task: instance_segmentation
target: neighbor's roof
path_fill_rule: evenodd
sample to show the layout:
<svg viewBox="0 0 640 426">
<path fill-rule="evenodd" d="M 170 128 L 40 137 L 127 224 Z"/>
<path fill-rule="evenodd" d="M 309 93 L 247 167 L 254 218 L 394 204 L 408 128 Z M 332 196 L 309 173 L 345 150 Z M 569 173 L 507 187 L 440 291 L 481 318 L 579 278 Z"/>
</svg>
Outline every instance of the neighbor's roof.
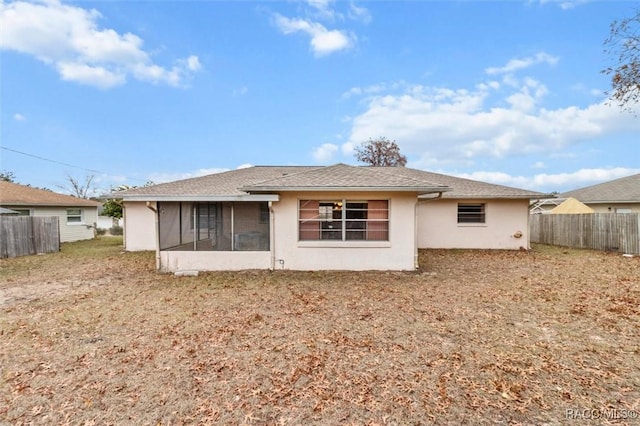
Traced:
<svg viewBox="0 0 640 426">
<path fill-rule="evenodd" d="M 34 188 L 4 181 L 0 181 L 0 204 L 6 206 L 53 206 L 76 207 L 97 207 L 101 204 L 91 200 L 83 199 L 50 191 Z"/>
<path fill-rule="evenodd" d="M 568 198 L 548 212 L 554 214 L 583 214 L 594 213 L 594 210 L 588 206 L 574 198 Z"/>
<path fill-rule="evenodd" d="M 449 187 L 413 177 L 406 176 L 396 172 L 396 168 L 386 167 L 362 167 L 337 164 L 332 166 L 319 167 L 308 170 L 302 170 L 297 173 L 289 174 L 255 184 L 244 185 L 241 189 L 251 193 L 262 193 L 286 191 L 381 191 L 416 192 L 421 194 L 448 191 Z"/>
<path fill-rule="evenodd" d="M 256 200 L 260 197 L 267 197 L 269 193 L 299 190 L 316 191 L 339 190 L 370 191 L 410 191 L 423 194 L 443 191 L 443 198 L 491 198 L 522 199 L 543 198 L 546 194 L 466 179 L 402 167 L 385 167 L 353 166 L 338 164 L 333 166 L 257 166 L 199 177 L 132 189 L 120 192 L 114 195 L 131 201 L 196 200 L 251 199 Z"/>
<path fill-rule="evenodd" d="M 19 212 L 2 207 L 0 207 L 0 215 L 15 215 L 19 214 Z"/>
<path fill-rule="evenodd" d="M 629 202 L 636 203 L 640 202 L 640 173 L 634 175 L 575 190 L 569 191 L 558 196 L 561 197 L 572 197 L 577 199 L 584 203 L 596 203 Z"/>
</svg>

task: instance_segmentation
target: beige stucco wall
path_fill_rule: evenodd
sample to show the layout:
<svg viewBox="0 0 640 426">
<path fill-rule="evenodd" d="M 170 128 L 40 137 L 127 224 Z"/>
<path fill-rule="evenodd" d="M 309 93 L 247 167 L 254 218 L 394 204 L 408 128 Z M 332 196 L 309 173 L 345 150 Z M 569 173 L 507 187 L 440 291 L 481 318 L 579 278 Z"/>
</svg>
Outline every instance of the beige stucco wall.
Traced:
<svg viewBox="0 0 640 426">
<path fill-rule="evenodd" d="M 95 238 L 94 227 L 98 219 L 98 211 L 97 207 L 81 207 L 83 221 L 79 223 L 73 223 L 67 224 L 67 207 L 25 206 L 2 206 L 8 208 L 13 208 L 21 210 L 29 210 L 31 216 L 53 216 L 58 217 L 60 237 L 60 242 L 70 242 Z"/>
<path fill-rule="evenodd" d="M 230 252 L 212 251 L 195 252 L 159 251 L 160 269 L 165 272 L 258 269 L 269 269 L 275 265 L 275 269 L 304 270 L 413 270 L 415 266 L 416 245 L 415 232 L 415 210 L 417 198 L 414 194 L 393 194 L 372 193 L 359 196 L 350 196 L 344 193 L 297 193 L 293 194 L 281 194 L 280 201 L 272 203 L 272 242 L 273 258 L 271 251 Z M 331 200 L 335 199 L 360 200 L 389 199 L 389 241 L 298 241 L 298 199 Z M 125 203 L 125 239 L 128 250 L 132 250 L 131 246 L 156 249 L 144 241 L 155 241 L 155 229 L 148 229 L 147 225 L 155 220 L 151 211 L 142 203 Z"/>
<path fill-rule="evenodd" d="M 615 213 L 617 209 L 631 209 L 631 213 L 640 213 L 640 203 L 620 203 L 602 204 L 584 203 L 593 209 L 595 213 Z"/>
<path fill-rule="evenodd" d="M 453 200 L 444 199 L 430 202 L 421 202 L 418 207 L 418 248 L 448 248 L 493 249 L 517 249 L 521 247 L 528 248 L 529 244 L 528 222 L 529 214 L 528 208 L 529 204 L 528 200 Z M 485 203 L 486 224 L 457 224 L 457 207 L 459 202 L 468 203 Z M 514 237 L 518 231 L 523 235 L 519 238 Z"/>
<path fill-rule="evenodd" d="M 236 270 L 259 269 L 269 269 L 271 264 L 270 251 L 202 251 L 198 252 L 176 251 L 160 251 L 160 271 L 165 272 L 201 271 Z"/>
<path fill-rule="evenodd" d="M 415 207 L 417 199 L 416 194 L 406 194 L 368 193 L 355 196 L 343 193 L 289 193 L 281 194 L 279 202 L 273 203 L 275 244 L 275 268 L 297 270 L 413 270 L 415 266 L 416 243 L 415 238 Z M 360 200 L 389 199 L 389 241 L 298 241 L 298 199 L 323 200 L 344 199 L 352 201 Z"/>
<path fill-rule="evenodd" d="M 124 210 L 123 214 L 124 220 L 124 250 L 131 251 L 156 250 L 156 229 L 155 212 L 148 208 L 145 202 L 123 202 Z M 155 207 L 156 203 L 151 203 L 152 207 Z"/>
</svg>

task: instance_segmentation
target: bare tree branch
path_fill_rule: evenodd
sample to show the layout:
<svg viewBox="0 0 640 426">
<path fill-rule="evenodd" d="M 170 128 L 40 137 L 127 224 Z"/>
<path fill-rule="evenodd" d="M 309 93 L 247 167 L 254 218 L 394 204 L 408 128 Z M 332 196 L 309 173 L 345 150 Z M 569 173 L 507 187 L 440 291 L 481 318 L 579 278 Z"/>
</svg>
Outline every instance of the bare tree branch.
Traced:
<svg viewBox="0 0 640 426">
<path fill-rule="evenodd" d="M 603 74 L 610 76 L 611 80 L 612 90 L 606 93 L 625 110 L 631 112 L 637 112 L 636 107 L 640 101 L 640 9 L 637 9 L 634 16 L 612 22 L 609 36 L 604 43 L 604 52 L 612 58 L 614 64 L 602 70 Z"/>
<path fill-rule="evenodd" d="M 370 139 L 359 146 L 355 148 L 355 157 L 360 162 L 374 166 L 406 166 L 407 160 L 406 156 L 402 155 L 399 147 L 394 140 L 392 141 L 384 137 L 379 138 L 374 140 Z"/>
</svg>

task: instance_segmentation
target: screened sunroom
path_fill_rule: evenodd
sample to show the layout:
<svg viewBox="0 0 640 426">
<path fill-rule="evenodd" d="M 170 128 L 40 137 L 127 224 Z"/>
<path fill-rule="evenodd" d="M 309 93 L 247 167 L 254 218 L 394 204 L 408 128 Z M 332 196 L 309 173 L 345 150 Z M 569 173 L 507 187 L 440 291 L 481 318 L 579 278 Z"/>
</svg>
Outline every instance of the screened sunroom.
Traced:
<svg viewBox="0 0 640 426">
<path fill-rule="evenodd" d="M 270 226 L 269 203 L 265 201 L 255 201 L 239 202 L 226 201 L 222 202 L 158 202 L 158 222 L 159 250 L 167 251 L 270 251 Z"/>
</svg>

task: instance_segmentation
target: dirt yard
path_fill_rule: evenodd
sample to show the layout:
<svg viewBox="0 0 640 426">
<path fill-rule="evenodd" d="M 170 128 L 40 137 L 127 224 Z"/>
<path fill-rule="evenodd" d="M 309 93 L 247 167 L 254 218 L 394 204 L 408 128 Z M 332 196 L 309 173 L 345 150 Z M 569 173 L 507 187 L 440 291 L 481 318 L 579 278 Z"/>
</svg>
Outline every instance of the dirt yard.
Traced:
<svg viewBox="0 0 640 426">
<path fill-rule="evenodd" d="M 121 253 L 120 238 L 104 238 L 94 241 L 63 245 L 61 253 L 0 261 L 0 424 L 368 424 L 373 425 L 416 424 L 639 424 L 640 405 L 640 259 L 613 254 L 538 246 L 531 252 L 445 251 L 429 250 L 421 253 L 422 271 L 409 273 L 269 272 L 209 273 L 194 277 L 177 277 L 155 273 L 153 253 Z"/>
</svg>

